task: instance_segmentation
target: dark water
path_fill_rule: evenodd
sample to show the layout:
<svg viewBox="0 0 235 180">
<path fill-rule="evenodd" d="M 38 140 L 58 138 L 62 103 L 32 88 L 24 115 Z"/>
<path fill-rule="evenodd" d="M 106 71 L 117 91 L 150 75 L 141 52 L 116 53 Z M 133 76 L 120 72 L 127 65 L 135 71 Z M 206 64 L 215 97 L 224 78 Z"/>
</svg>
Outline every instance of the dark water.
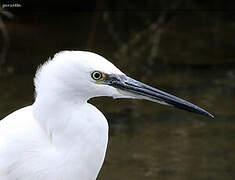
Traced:
<svg viewBox="0 0 235 180">
<path fill-rule="evenodd" d="M 187 112 L 145 101 L 127 100 L 113 100 L 110 98 L 100 98 L 90 101 L 94 104 L 104 113 L 109 121 L 110 127 L 110 134 L 109 145 L 105 162 L 98 179 L 107 180 L 141 180 L 145 179 L 154 180 L 156 179 L 173 180 L 233 180 L 235 177 L 235 113 L 234 109 L 235 103 L 235 67 L 215 67 L 193 68 L 194 67 L 180 68 L 173 67 L 167 70 L 163 70 L 152 75 L 145 80 L 154 86 L 167 91 L 192 102 L 208 110 L 215 115 L 214 119 L 204 117 Z M 0 116 L 1 118 L 18 108 L 32 103 L 33 99 L 32 75 L 11 75 L 13 76 L 1 77 L 0 92 Z"/>
</svg>

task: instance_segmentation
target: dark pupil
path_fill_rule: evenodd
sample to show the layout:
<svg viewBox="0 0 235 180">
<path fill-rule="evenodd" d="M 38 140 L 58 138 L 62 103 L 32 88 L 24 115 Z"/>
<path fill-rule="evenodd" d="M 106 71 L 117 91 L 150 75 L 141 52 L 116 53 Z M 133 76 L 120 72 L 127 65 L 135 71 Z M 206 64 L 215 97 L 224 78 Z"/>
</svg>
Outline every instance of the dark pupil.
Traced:
<svg viewBox="0 0 235 180">
<path fill-rule="evenodd" d="M 100 73 L 95 73 L 94 76 L 97 80 L 98 79 L 101 77 Z"/>
</svg>

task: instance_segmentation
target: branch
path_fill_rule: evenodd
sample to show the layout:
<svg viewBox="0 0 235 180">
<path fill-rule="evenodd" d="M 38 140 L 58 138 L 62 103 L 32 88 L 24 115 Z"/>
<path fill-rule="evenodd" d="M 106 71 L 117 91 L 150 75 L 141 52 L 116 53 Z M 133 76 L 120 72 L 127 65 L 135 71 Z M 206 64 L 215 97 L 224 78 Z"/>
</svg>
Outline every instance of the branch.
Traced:
<svg viewBox="0 0 235 180">
<path fill-rule="evenodd" d="M 2 19 L 2 16 L 4 16 L 8 18 L 13 18 L 13 14 L 8 11 L 5 10 L 0 7 L 0 33 L 1 31 L 3 41 L 2 46 L 0 50 L 0 73 L 2 72 L 2 68 L 5 62 L 6 62 L 6 58 L 9 46 L 9 37 L 7 29 Z"/>
<path fill-rule="evenodd" d="M 0 68 L 1 68 L 3 64 L 4 64 L 6 60 L 6 56 L 9 45 L 9 38 L 7 30 L 4 23 L 3 22 L 2 18 L 0 16 L 0 30 L 2 34 L 3 39 L 3 43 L 0 53 Z"/>
</svg>

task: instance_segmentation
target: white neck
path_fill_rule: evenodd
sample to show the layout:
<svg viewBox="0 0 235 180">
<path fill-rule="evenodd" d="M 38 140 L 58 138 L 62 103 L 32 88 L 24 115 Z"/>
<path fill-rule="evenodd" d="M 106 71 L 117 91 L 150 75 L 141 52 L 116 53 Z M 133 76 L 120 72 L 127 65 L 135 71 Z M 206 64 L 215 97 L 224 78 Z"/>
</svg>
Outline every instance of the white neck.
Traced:
<svg viewBox="0 0 235 180">
<path fill-rule="evenodd" d="M 66 128 L 68 125 L 73 119 L 70 118 L 70 112 L 73 112 L 73 109 L 77 108 L 78 110 L 79 106 L 82 106 L 87 103 L 85 99 L 78 98 L 74 98 L 74 96 L 71 91 L 71 93 L 65 93 L 61 91 L 61 92 L 56 91 L 57 88 L 54 88 L 49 85 L 48 86 L 48 90 L 46 90 L 46 93 L 37 92 L 37 96 L 35 101 L 33 105 L 33 112 L 36 119 L 46 131 L 52 140 L 53 140 L 53 136 L 61 134 L 63 138 L 66 138 L 63 133 L 67 130 Z"/>
<path fill-rule="evenodd" d="M 35 117 L 39 122 L 45 130 L 48 135 L 52 145 L 56 148 L 59 154 L 63 154 L 63 161 L 71 172 L 77 176 L 81 176 L 85 180 L 96 179 L 96 178 L 101 167 L 104 159 L 108 140 L 108 127 L 106 119 L 103 116 L 95 107 L 89 104 L 85 101 L 66 101 L 62 98 L 55 95 L 53 97 L 45 96 L 41 97 L 39 93 L 33 106 L 33 112 Z M 64 177 L 70 177 L 71 174 L 65 175 L 64 173 Z M 58 164 L 59 162 L 55 162 Z"/>
</svg>

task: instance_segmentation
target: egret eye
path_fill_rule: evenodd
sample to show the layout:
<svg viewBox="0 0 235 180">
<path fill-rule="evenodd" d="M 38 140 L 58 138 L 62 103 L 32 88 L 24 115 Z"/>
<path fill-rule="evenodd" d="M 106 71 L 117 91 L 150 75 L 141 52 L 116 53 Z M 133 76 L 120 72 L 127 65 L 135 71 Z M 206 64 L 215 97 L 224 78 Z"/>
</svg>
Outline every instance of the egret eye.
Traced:
<svg viewBox="0 0 235 180">
<path fill-rule="evenodd" d="M 94 80 L 99 80 L 103 78 L 103 74 L 101 72 L 97 71 L 96 71 L 91 74 L 93 75 L 91 75 Z"/>
</svg>

